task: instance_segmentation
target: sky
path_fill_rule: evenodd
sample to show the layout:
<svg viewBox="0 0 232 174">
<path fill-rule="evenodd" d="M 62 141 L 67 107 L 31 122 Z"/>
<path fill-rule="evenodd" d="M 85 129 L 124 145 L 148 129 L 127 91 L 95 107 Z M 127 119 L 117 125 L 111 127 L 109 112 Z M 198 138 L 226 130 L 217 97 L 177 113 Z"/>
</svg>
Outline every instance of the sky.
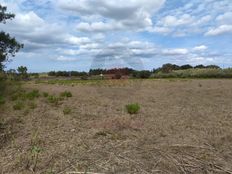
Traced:
<svg viewBox="0 0 232 174">
<path fill-rule="evenodd" d="M 12 12 L 16 15 L 15 19 L 9 21 L 5 24 L 0 24 L 0 29 L 9 33 L 19 41 L 25 45 L 10 62 L 6 64 L 7 69 L 16 68 L 22 65 L 27 66 L 30 72 L 45 72 L 55 70 L 66 70 L 87 71 L 92 68 L 104 68 L 127 67 L 135 69 L 151 69 L 159 67 L 166 63 L 174 63 L 179 65 L 188 64 L 194 65 L 203 64 L 205 65 L 216 64 L 222 67 L 232 67 L 232 0 L 0 0 L 0 4 L 8 7 L 8 12 Z"/>
</svg>

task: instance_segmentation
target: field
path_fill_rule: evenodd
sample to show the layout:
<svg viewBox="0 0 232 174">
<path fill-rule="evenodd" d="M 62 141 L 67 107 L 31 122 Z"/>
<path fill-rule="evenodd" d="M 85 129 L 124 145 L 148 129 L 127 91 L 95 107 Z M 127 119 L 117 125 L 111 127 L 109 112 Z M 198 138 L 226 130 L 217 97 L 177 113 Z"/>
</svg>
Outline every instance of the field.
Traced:
<svg viewBox="0 0 232 174">
<path fill-rule="evenodd" d="M 6 103 L 0 107 L 0 173 L 19 173 L 28 174 L 32 173 L 53 174 L 79 173 L 94 174 L 146 174 L 157 173 L 164 174 L 168 173 L 197 174 L 232 174 L 232 80 L 227 79 L 206 79 L 202 80 L 192 79 L 177 79 L 151 80 L 122 80 L 98 81 L 63 81 L 25 82 L 20 88 L 23 93 L 35 90 L 25 98 L 19 98 L 12 96 L 6 99 Z M 141 108 L 137 114 L 129 114 L 124 107 L 131 103 L 138 103 Z M 71 96 L 59 95 L 65 91 L 69 91 Z M 18 94 L 19 89 L 14 93 Z"/>
</svg>

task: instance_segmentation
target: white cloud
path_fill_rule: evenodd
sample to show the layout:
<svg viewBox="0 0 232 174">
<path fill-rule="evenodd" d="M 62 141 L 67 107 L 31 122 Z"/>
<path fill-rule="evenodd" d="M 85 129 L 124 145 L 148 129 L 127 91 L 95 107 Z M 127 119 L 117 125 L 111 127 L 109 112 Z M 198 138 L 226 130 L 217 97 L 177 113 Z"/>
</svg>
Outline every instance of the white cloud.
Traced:
<svg viewBox="0 0 232 174">
<path fill-rule="evenodd" d="M 169 35 L 181 37 L 188 36 L 194 34 L 203 34 L 210 30 L 208 29 L 213 29 L 223 25 L 232 25 L 232 5 L 230 0 L 222 0 L 218 1 L 214 0 L 207 0 L 203 1 L 199 0 L 189 0 L 185 5 L 170 9 L 170 10 L 162 12 L 157 18 L 152 28 L 154 29 L 149 31 L 159 33 L 166 35 Z M 158 28 L 155 31 L 154 28 Z"/>
<path fill-rule="evenodd" d="M 164 49 L 162 52 L 163 55 L 172 56 L 185 55 L 189 53 L 188 49 L 182 48 L 177 48 L 175 49 Z"/>
<path fill-rule="evenodd" d="M 65 37 L 66 39 L 64 40 L 68 43 L 76 45 L 88 44 L 92 42 L 91 41 L 88 37 L 77 37 L 70 35 Z"/>
<path fill-rule="evenodd" d="M 219 22 L 221 24 L 232 24 L 232 12 L 227 12 L 223 14 L 218 16 L 216 19 L 218 23 Z"/>
<path fill-rule="evenodd" d="M 112 1 L 104 0 L 93 1 L 91 0 L 58 0 L 59 7 L 67 11 L 70 11 L 77 15 L 81 18 L 81 22 L 77 26 L 77 30 L 85 32 L 102 32 L 116 30 L 144 30 L 148 27 L 150 27 L 153 25 L 152 20 L 152 15 L 156 12 L 162 7 L 166 0 L 128 0 L 125 4 L 125 0 L 110 0 Z M 94 21 L 90 22 L 89 20 L 98 18 L 98 21 Z M 86 22 L 86 18 L 88 18 Z"/>
<path fill-rule="evenodd" d="M 155 27 L 153 28 L 151 27 L 147 29 L 149 32 L 152 32 L 165 34 L 170 33 L 172 30 L 170 28 L 166 27 Z"/>
<path fill-rule="evenodd" d="M 208 49 L 208 47 L 204 45 L 200 45 L 195 47 L 194 46 L 193 51 L 204 51 Z"/>
<path fill-rule="evenodd" d="M 76 61 L 76 59 L 74 58 L 69 57 L 59 56 L 59 57 L 52 59 L 54 60 L 64 62 L 69 62 Z"/>
<path fill-rule="evenodd" d="M 204 34 L 207 36 L 215 36 L 225 34 L 232 33 L 232 25 L 223 25 L 219 26 L 220 27 L 210 29 L 209 31 Z"/>
<path fill-rule="evenodd" d="M 194 19 L 193 18 L 193 17 L 188 14 L 185 14 L 181 16 L 177 18 L 178 17 L 172 16 L 167 16 L 163 19 L 162 20 L 161 22 L 160 20 L 160 24 L 165 25 L 163 26 L 170 27 L 177 26 L 186 25 L 192 23 Z"/>
</svg>

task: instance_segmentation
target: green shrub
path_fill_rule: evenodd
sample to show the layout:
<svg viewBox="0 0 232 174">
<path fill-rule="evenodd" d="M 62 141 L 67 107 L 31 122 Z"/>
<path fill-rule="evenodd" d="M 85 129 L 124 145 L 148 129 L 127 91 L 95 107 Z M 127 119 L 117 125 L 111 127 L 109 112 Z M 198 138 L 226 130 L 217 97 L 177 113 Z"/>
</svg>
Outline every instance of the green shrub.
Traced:
<svg viewBox="0 0 232 174">
<path fill-rule="evenodd" d="M 140 108 L 139 104 L 135 103 L 136 104 L 130 104 L 126 105 L 126 109 L 129 114 L 137 114 L 139 112 Z"/>
<path fill-rule="evenodd" d="M 39 90 L 34 90 L 26 94 L 26 98 L 30 100 L 34 100 L 36 98 L 40 97 Z"/>
<path fill-rule="evenodd" d="M 0 105 L 1 105 L 5 104 L 5 100 L 3 96 L 0 96 Z"/>
<path fill-rule="evenodd" d="M 72 97 L 72 93 L 68 91 L 67 91 L 60 93 L 60 97 L 68 97 L 66 98 Z"/>
<path fill-rule="evenodd" d="M 64 115 L 67 115 L 71 113 L 71 109 L 67 107 L 66 106 L 63 110 Z"/>
<path fill-rule="evenodd" d="M 13 109 L 16 110 L 22 110 L 24 108 L 24 104 L 21 102 L 17 102 L 14 106 L 13 104 Z"/>
<path fill-rule="evenodd" d="M 49 95 L 47 92 L 43 92 L 43 97 L 47 98 Z"/>
<path fill-rule="evenodd" d="M 53 104 L 58 105 L 59 103 L 59 98 L 58 98 L 55 96 L 51 95 L 47 97 L 48 102 Z"/>
</svg>

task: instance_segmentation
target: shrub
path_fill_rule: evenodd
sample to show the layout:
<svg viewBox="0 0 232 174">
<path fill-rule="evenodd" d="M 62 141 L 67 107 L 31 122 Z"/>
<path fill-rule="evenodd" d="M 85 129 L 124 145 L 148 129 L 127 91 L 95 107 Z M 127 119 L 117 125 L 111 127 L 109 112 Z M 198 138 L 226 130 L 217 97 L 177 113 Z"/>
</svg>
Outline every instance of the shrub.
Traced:
<svg viewBox="0 0 232 174">
<path fill-rule="evenodd" d="M 48 102 L 53 104 L 58 105 L 59 101 L 59 100 L 60 99 L 55 96 L 51 95 L 47 97 L 48 101 Z"/>
<path fill-rule="evenodd" d="M 126 109 L 129 114 L 137 114 L 139 112 L 140 108 L 139 104 L 135 103 L 136 104 L 130 104 L 126 105 Z"/>
<path fill-rule="evenodd" d="M 26 94 L 26 98 L 30 100 L 34 100 L 34 99 L 39 97 L 40 96 L 39 91 L 40 90 L 34 90 Z"/>
<path fill-rule="evenodd" d="M 71 113 L 71 109 L 67 107 L 66 106 L 63 110 L 64 115 L 67 115 Z"/>
<path fill-rule="evenodd" d="M 13 104 L 13 109 L 16 110 L 22 110 L 24 108 L 24 104 L 21 102 L 17 102 L 14 106 Z"/>
<path fill-rule="evenodd" d="M 60 97 L 68 97 L 66 98 L 72 97 L 72 93 L 68 91 L 67 91 L 60 93 Z"/>
<path fill-rule="evenodd" d="M 5 104 L 5 100 L 3 96 L 0 96 L 0 105 L 1 105 Z"/>
<path fill-rule="evenodd" d="M 116 74 L 115 74 L 113 78 L 116 79 L 121 79 L 122 77 L 122 75 L 118 73 Z"/>
<path fill-rule="evenodd" d="M 43 92 L 43 97 L 47 98 L 49 95 L 47 92 Z"/>
</svg>

